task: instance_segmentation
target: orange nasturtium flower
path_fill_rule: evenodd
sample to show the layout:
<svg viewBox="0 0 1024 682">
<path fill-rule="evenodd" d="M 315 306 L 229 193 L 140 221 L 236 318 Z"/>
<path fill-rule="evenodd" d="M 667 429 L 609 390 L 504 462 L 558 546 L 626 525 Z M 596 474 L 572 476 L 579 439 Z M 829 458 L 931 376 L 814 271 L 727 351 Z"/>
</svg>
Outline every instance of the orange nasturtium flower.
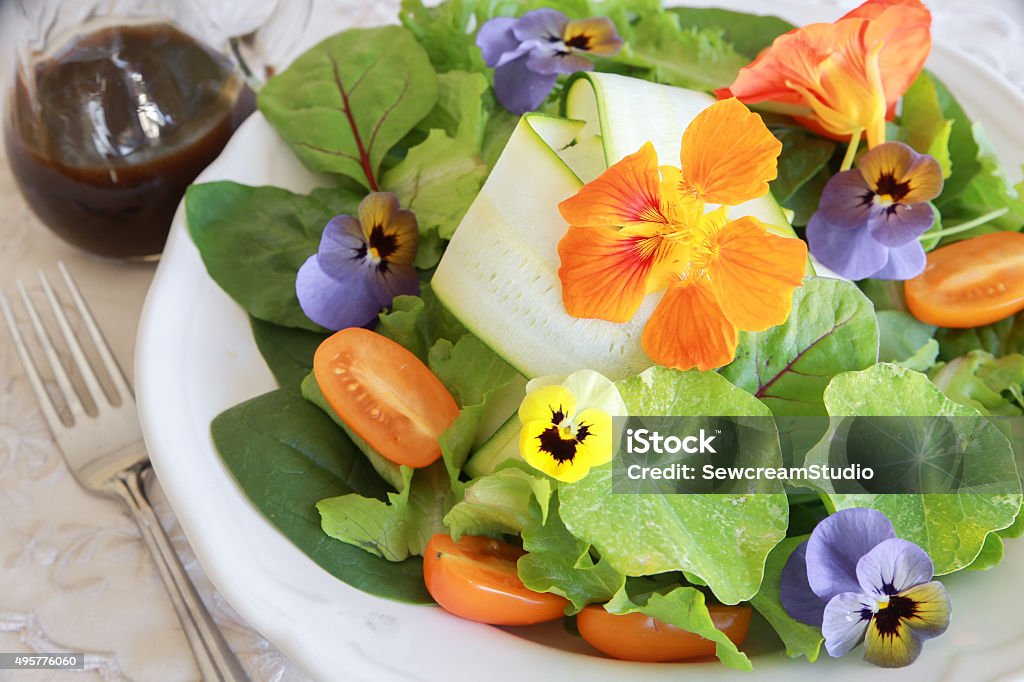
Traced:
<svg viewBox="0 0 1024 682">
<path fill-rule="evenodd" d="M 725 365 L 734 359 L 739 330 L 758 331 L 783 323 L 790 313 L 793 289 L 801 284 L 806 258 L 806 245 L 802 240 L 771 235 L 764 224 L 752 216 L 729 221 L 726 209 L 765 195 L 769 181 L 775 178 L 781 145 L 759 118 L 735 98 L 717 102 L 696 117 L 682 135 L 680 168 L 660 165 L 652 143 L 619 161 L 558 207 L 570 227 L 558 246 L 563 302 L 569 315 L 621 323 L 631 320 L 648 294 L 665 290 L 641 337 L 644 350 L 655 362 L 674 368 L 707 370 Z M 706 204 L 719 205 L 705 213 Z"/>
<path fill-rule="evenodd" d="M 715 93 L 722 98 L 735 96 L 746 104 L 759 104 L 765 109 L 795 116 L 802 125 L 843 141 L 866 132 L 869 148 L 885 142 L 885 118 L 920 72 L 931 48 L 931 14 L 920 0 L 870 0 L 832 23 L 815 23 L 796 29 L 780 36 L 748 66 L 743 68 L 732 85 Z"/>
</svg>

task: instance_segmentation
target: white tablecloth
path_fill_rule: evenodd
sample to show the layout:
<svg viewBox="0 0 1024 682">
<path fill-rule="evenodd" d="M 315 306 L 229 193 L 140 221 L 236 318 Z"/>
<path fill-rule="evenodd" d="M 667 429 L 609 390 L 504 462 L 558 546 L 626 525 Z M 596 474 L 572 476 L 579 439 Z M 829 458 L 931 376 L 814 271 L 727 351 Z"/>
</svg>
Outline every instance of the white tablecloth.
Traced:
<svg viewBox="0 0 1024 682">
<path fill-rule="evenodd" d="M 88 672 L 0 673 L 0 679 L 65 680 L 158 680 L 172 682 L 197 678 L 189 649 L 151 561 L 129 516 L 115 503 L 87 496 L 73 482 L 46 428 L 6 334 L 0 333 L 0 652 L 86 652 Z M 122 365 L 131 375 L 136 323 L 154 267 L 150 265 L 118 265 L 97 261 L 65 245 L 43 228 L 23 203 L 4 161 L 0 166 L 0 288 L 11 294 L 16 279 L 32 283 L 40 267 L 53 275 L 58 259 L 69 263 Z M 1018 0 L 930 0 L 935 13 L 935 40 L 959 45 L 1024 88 L 1024 4 Z M 299 669 L 239 618 L 210 585 L 192 555 L 166 503 L 159 509 L 182 557 L 209 608 L 253 679 L 282 681 L 306 679 Z M 318 29 L 327 33 L 353 20 L 369 23 L 394 17 L 398 1 L 351 0 L 320 5 L 318 10 L 332 20 L 318 22 Z M 0 51 L 11 43 L 2 13 L 11 7 L 0 1 Z M 845 0 L 820 0 L 850 8 L 858 3 Z M 0 68 L 9 63 L 9 57 L 0 53 Z"/>
</svg>

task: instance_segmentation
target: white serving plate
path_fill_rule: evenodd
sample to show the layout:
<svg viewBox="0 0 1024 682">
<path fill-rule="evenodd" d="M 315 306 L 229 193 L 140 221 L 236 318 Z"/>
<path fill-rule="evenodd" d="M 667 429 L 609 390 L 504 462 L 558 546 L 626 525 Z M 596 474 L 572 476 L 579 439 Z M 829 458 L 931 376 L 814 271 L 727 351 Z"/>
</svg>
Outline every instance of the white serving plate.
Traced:
<svg viewBox="0 0 1024 682">
<path fill-rule="evenodd" d="M 367 595 L 330 576 L 282 536 L 245 497 L 214 450 L 209 434 L 210 420 L 224 409 L 276 387 L 253 342 L 245 313 L 211 281 L 185 228 L 184 211 L 180 208 L 141 319 L 136 358 L 137 396 L 148 448 L 162 485 L 200 562 L 214 584 L 240 614 L 315 679 L 430 680 L 543 680 L 571 676 L 595 682 L 630 680 L 674 680 L 689 674 L 716 681 L 740 675 L 716 663 L 634 664 L 588 655 L 582 642 L 571 652 L 530 640 L 565 639 L 553 628 L 515 633 L 462 620 L 433 607 L 402 604 Z M 1024 674 L 1024 620 L 1016 616 L 1024 597 L 1024 541 L 1010 542 L 1003 562 L 992 571 L 954 576 L 948 582 L 954 605 L 954 621 L 946 635 L 927 644 L 920 660 L 911 668 L 896 672 L 871 669 L 856 655 L 809 664 L 774 653 L 753 658 L 757 678 L 795 682 L 858 680 L 875 673 L 898 679 L 1016 679 Z M 983 123 L 1008 169 L 1018 169 L 1024 160 L 1024 97 L 1013 86 L 969 56 L 937 44 L 928 65 L 953 89 L 969 112 Z M 323 182 L 304 168 L 258 113 L 242 126 L 219 158 L 200 176 L 199 181 L 230 179 L 252 185 L 270 184 L 304 192 Z M 833 20 L 837 10 L 790 1 L 725 0 L 713 4 L 748 11 L 770 11 L 797 23 Z"/>
</svg>

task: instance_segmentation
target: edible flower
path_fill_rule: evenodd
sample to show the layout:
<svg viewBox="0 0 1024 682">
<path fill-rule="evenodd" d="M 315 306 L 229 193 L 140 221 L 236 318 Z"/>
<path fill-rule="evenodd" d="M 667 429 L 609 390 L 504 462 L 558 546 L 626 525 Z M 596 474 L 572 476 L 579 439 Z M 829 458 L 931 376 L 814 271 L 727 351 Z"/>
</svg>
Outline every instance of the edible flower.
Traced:
<svg viewBox="0 0 1024 682">
<path fill-rule="evenodd" d="M 656 362 L 669 367 L 706 370 L 724 365 L 734 359 L 739 330 L 760 331 L 784 322 L 791 311 L 793 289 L 801 284 L 806 258 L 806 246 L 802 240 L 772 235 L 761 221 L 751 216 L 730 220 L 726 209 L 764 195 L 776 173 L 781 144 L 757 116 L 736 99 L 717 101 L 694 119 L 681 137 L 681 167 L 659 167 L 657 154 L 651 142 L 615 164 L 558 207 L 570 227 L 558 246 L 563 303 L 570 316 L 626 323 L 636 314 L 648 294 L 665 291 L 642 333 L 643 350 Z M 706 214 L 706 204 L 720 205 Z"/>
<path fill-rule="evenodd" d="M 921 652 L 923 641 L 941 635 L 949 625 L 951 609 L 948 595 L 942 583 L 932 580 L 934 571 L 930 556 L 914 543 L 897 538 L 892 524 L 883 512 L 867 508 L 851 508 L 834 513 L 816 526 L 809 539 L 793 552 L 782 571 L 781 600 L 788 614 L 797 621 L 821 627 L 827 650 L 832 657 L 843 656 L 864 641 L 866 661 L 882 667 L 903 667 L 913 662 Z"/>
<path fill-rule="evenodd" d="M 919 239 L 934 223 L 934 210 L 927 202 L 939 195 L 943 186 L 942 168 L 933 157 L 916 152 L 905 143 L 889 142 L 876 147 L 860 158 L 856 168 L 838 173 L 829 180 L 822 194 L 819 209 L 812 217 L 807 228 L 807 239 L 811 253 L 824 265 L 839 275 L 855 280 L 871 277 L 879 279 L 906 280 L 919 275 L 926 266 L 926 255 Z"/>
<path fill-rule="evenodd" d="M 626 416 L 626 407 L 614 383 L 602 375 L 591 370 L 580 370 L 563 379 L 558 377 L 543 377 L 530 381 L 527 386 L 527 394 L 517 413 L 522 424 L 519 445 L 521 455 L 531 466 L 560 481 L 575 482 L 586 476 L 591 468 L 607 463 L 613 456 L 614 438 L 612 416 Z"/>
<path fill-rule="evenodd" d="M 318 251 L 307 259 L 298 272 L 296 279 L 296 293 L 302 310 L 314 322 L 330 330 L 366 326 L 399 295 L 415 295 L 419 293 L 418 275 L 412 264 L 418 244 L 418 227 L 414 213 L 400 208 L 398 199 L 393 193 L 375 192 L 364 198 L 358 208 L 358 217 L 338 214 L 328 222 L 323 232 Z"/>
<path fill-rule="evenodd" d="M 592 70 L 595 65 L 582 54 L 609 56 L 616 54 L 623 43 L 610 19 L 603 17 L 572 21 L 560 11 L 544 8 L 527 12 L 520 18 L 498 17 L 486 22 L 479 31 L 476 42 L 488 67 L 495 68 L 494 86 L 497 99 L 510 112 L 521 115 L 542 105 L 554 86 L 558 75 Z"/>
<path fill-rule="evenodd" d="M 772 45 L 748 66 L 743 68 L 732 85 L 715 93 L 722 98 L 733 96 L 748 104 L 761 104 L 765 109 L 795 116 L 802 125 L 840 140 L 857 139 L 866 131 L 869 148 L 885 142 L 885 119 L 920 72 L 931 48 L 931 14 L 920 0 L 869 0 L 833 23 L 817 23 L 793 30 L 776 38 Z"/>
</svg>

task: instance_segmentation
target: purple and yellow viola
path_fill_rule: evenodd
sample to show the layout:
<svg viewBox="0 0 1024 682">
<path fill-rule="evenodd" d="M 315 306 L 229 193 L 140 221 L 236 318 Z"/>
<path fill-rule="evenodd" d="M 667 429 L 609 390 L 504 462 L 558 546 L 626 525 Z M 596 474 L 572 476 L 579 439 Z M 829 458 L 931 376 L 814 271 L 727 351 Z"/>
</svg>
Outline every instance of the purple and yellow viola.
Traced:
<svg viewBox="0 0 1024 682">
<path fill-rule="evenodd" d="M 494 68 L 494 88 L 497 99 L 510 113 L 521 114 L 534 110 L 541 105 L 553 89 L 558 75 L 593 70 L 594 64 L 583 55 L 611 56 L 617 53 L 623 42 L 610 19 L 605 17 L 571 20 L 563 13 L 552 9 L 543 8 L 524 13 L 520 18 L 499 17 L 486 22 L 479 31 L 476 42 L 488 67 Z"/>
<path fill-rule="evenodd" d="M 865 508 L 854 508 L 840 511 L 826 518 L 815 528 L 807 542 L 799 546 L 790 557 L 781 576 L 781 600 L 788 614 L 797 621 L 821 627 L 827 652 L 834 657 L 841 657 L 865 642 L 864 659 L 875 665 L 892 668 L 908 666 L 918 657 L 926 640 L 942 634 L 949 626 L 951 611 L 950 601 L 944 586 L 933 579 L 933 564 L 927 553 L 915 544 L 897 537 L 892 523 L 881 511 Z"/>
<path fill-rule="evenodd" d="M 418 275 L 413 265 L 418 243 L 418 227 L 414 213 L 400 208 L 398 197 L 391 193 L 375 192 L 363 199 L 358 208 L 358 216 L 337 215 L 328 222 L 322 235 L 318 252 L 307 259 L 298 272 L 296 279 L 296 293 L 302 310 L 313 321 L 330 330 L 367 326 L 399 295 L 417 295 L 419 291 Z"/>
<path fill-rule="evenodd" d="M 855 168 L 838 173 L 829 180 L 822 194 L 819 207 L 807 226 L 807 240 L 811 252 L 818 261 L 839 275 L 855 280 L 866 278 L 905 280 L 918 276 L 924 269 L 927 257 L 919 239 L 935 222 L 935 212 L 928 202 L 940 194 L 944 183 L 941 167 L 933 157 L 916 152 L 905 143 L 889 142 L 878 146 L 862 156 Z"/>
</svg>

